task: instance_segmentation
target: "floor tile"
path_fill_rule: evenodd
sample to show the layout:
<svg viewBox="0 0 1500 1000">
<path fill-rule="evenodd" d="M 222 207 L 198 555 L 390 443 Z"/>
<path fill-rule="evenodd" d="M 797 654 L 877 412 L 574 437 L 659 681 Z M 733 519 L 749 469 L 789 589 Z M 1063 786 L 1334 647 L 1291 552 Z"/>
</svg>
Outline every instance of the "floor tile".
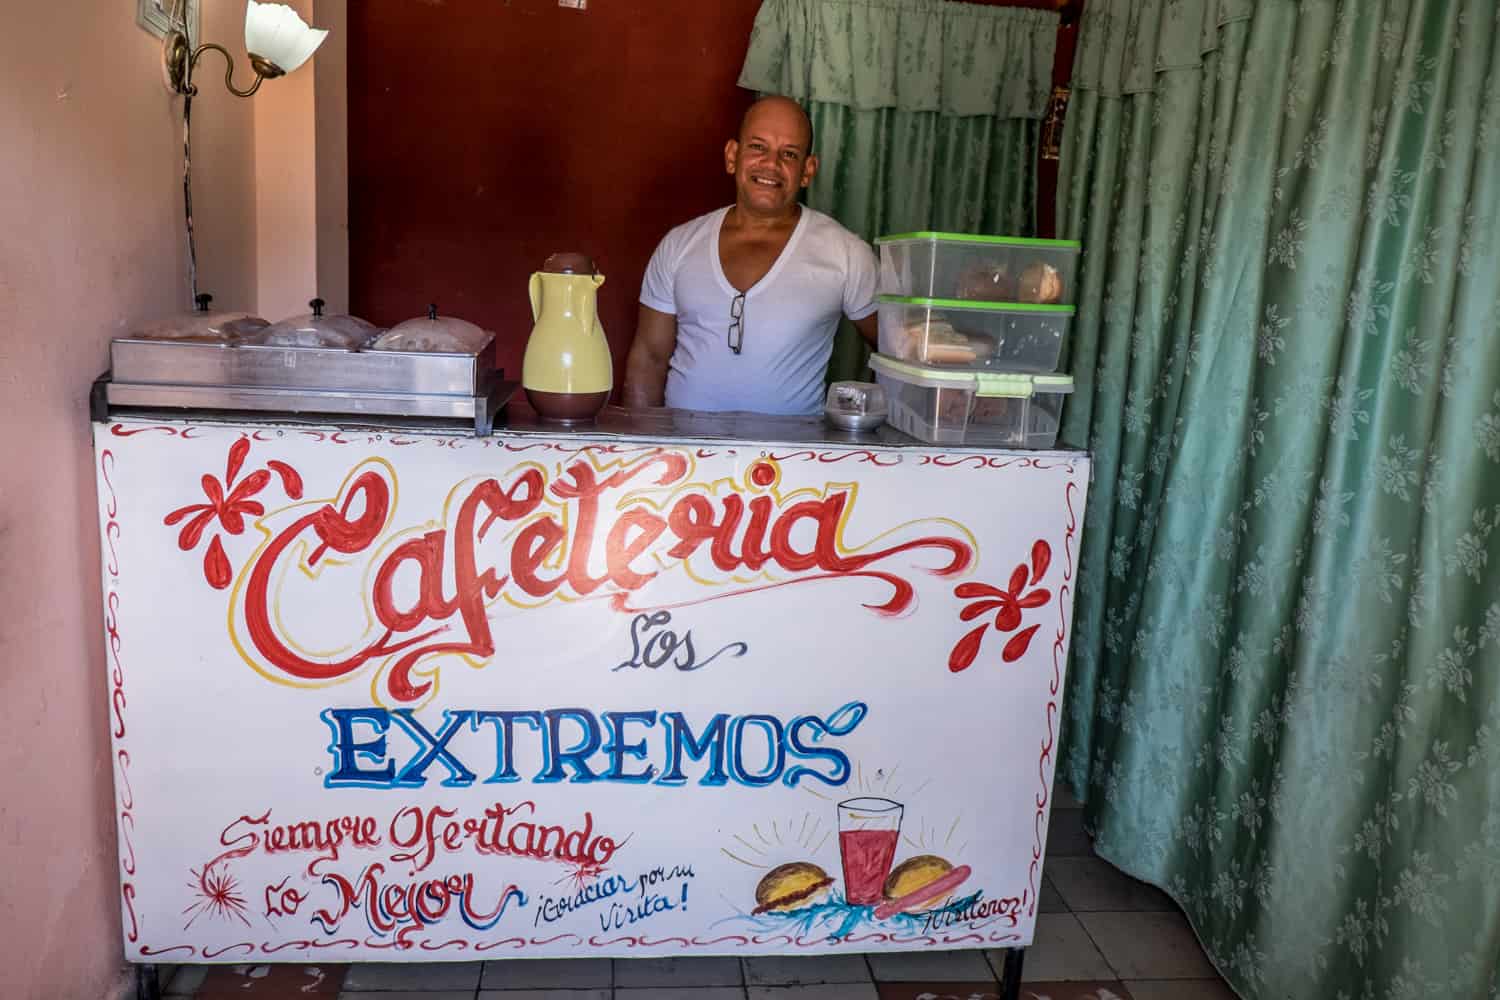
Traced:
<svg viewBox="0 0 1500 1000">
<path fill-rule="evenodd" d="M 920 982 L 878 983 L 876 987 L 880 1000 L 1003 1000 L 997 982 L 991 980 L 970 982 Z"/>
<path fill-rule="evenodd" d="M 1127 981 L 1126 986 L 1134 1000 L 1236 1000 L 1236 996 L 1224 982 L 1218 979 L 1206 980 L 1181 980 Z"/>
<path fill-rule="evenodd" d="M 1053 811 L 1050 815 L 1046 847 L 1046 857 L 1048 865 L 1055 857 L 1078 856 L 1092 856 L 1093 852 L 1092 840 L 1084 830 L 1083 821 L 1083 811 L 1079 809 L 1061 809 Z"/>
<path fill-rule="evenodd" d="M 422 990 L 434 991 L 455 990 L 475 990 L 479 984 L 481 962 L 462 962 L 458 963 L 359 963 L 349 966 L 344 985 L 344 992 Z"/>
<path fill-rule="evenodd" d="M 1103 955 L 1122 980 L 1172 979 L 1204 979 L 1216 977 L 1216 973 L 1201 949 L 1185 917 L 1179 912 L 1164 913 L 1085 913 L 1077 916 Z"/>
<path fill-rule="evenodd" d="M 478 1000 L 611 1000 L 611 990 L 607 988 L 577 989 L 547 989 L 492 990 L 483 990 L 478 993 Z"/>
<path fill-rule="evenodd" d="M 481 986 L 487 990 L 520 989 L 572 989 L 607 988 L 612 985 L 612 960 L 605 958 L 575 959 L 529 959 L 495 960 L 485 962 Z"/>
<path fill-rule="evenodd" d="M 182 965 L 177 967 L 164 992 L 166 996 L 172 997 L 181 996 L 190 996 L 196 992 L 206 977 L 210 967 L 202 965 Z"/>
<path fill-rule="evenodd" d="M 924 981 L 934 982 L 981 981 L 994 978 L 994 974 L 981 951 L 975 950 L 872 953 L 867 957 L 876 982 L 901 982 Z"/>
<path fill-rule="evenodd" d="M 1152 911 L 1171 912 L 1177 909 L 1171 898 L 1158 888 L 1132 878 L 1099 857 L 1056 857 L 1048 860 L 1046 867 L 1047 875 L 1069 909 L 1074 912 L 1091 911 Z"/>
<path fill-rule="evenodd" d="M 185 994 L 201 998 L 222 994 L 231 994 L 251 1000 L 278 1000 L 293 995 L 314 998 L 336 996 L 340 991 L 348 966 L 343 964 L 264 964 L 215 966 L 203 968 L 196 992 Z"/>
<path fill-rule="evenodd" d="M 744 1000 L 745 991 L 742 986 L 698 987 L 657 987 L 614 989 L 614 1000 Z M 508 1000 L 509 994 L 497 994 L 498 1000 Z"/>
<path fill-rule="evenodd" d="M 1021 1000 L 1132 1000 L 1132 996 L 1125 985 L 1117 981 L 1103 982 L 1075 982 L 1028 983 L 1022 987 Z"/>
<path fill-rule="evenodd" d="M 1038 895 L 1038 913 L 1047 913 L 1069 912 L 1066 903 L 1048 876 L 1044 874 Z M 1053 863 L 1049 861 L 1047 867 L 1050 873 Z"/>
<path fill-rule="evenodd" d="M 409 990 L 393 991 L 346 991 L 338 994 L 338 1000 L 473 1000 L 474 994 L 473 989 L 451 990 L 429 990 L 419 989 L 414 991 Z"/>
<path fill-rule="evenodd" d="M 1078 917 L 1072 914 L 1038 914 L 1033 944 L 1025 950 L 1022 971 L 1022 983 L 1087 980 L 1110 981 L 1117 977 L 1091 939 Z M 1003 968 L 1005 952 L 996 950 L 989 953 L 990 962 L 998 974 Z"/>
<path fill-rule="evenodd" d="M 649 987 L 683 987 L 740 986 L 744 981 L 739 959 L 731 957 L 700 957 L 664 958 L 618 959 L 614 960 L 614 985 L 618 988 Z"/>
<path fill-rule="evenodd" d="M 793 986 L 750 986 L 747 991 L 747 1000 L 880 1000 L 873 983 L 837 983 Z"/>
<path fill-rule="evenodd" d="M 746 984 L 756 986 L 811 984 L 827 984 L 868 983 L 872 979 L 863 955 L 820 955 L 816 956 L 761 956 L 743 959 Z"/>
</svg>

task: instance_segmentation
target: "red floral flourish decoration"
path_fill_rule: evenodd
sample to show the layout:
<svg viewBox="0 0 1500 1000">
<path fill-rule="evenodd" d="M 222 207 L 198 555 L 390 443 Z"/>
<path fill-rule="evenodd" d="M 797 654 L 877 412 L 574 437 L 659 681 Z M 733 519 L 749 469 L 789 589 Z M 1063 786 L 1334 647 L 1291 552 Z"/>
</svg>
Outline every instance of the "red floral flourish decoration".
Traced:
<svg viewBox="0 0 1500 1000">
<path fill-rule="evenodd" d="M 1004 633 L 1016 632 L 1002 649 L 1002 660 L 1008 664 L 1023 657 L 1040 626 L 1036 623 L 1016 633 L 1023 620 L 1023 610 L 1044 607 L 1051 599 L 1051 591 L 1036 586 L 1045 574 L 1051 562 L 1051 550 L 1046 540 L 1037 540 L 1032 547 L 1029 567 L 1024 561 L 1015 568 L 1004 590 L 983 583 L 964 583 L 955 587 L 955 596 L 969 602 L 960 613 L 960 619 L 967 622 L 994 611 L 993 628 Z M 950 654 L 949 668 L 953 673 L 962 671 L 974 664 L 991 623 L 986 622 L 968 633 L 956 643 Z"/>
<path fill-rule="evenodd" d="M 255 471 L 235 483 L 250 449 L 249 437 L 240 437 L 229 449 L 223 484 L 210 474 L 203 474 L 201 483 L 208 502 L 182 506 L 164 517 L 164 525 L 172 526 L 185 521 L 178 537 L 179 548 L 186 552 L 196 547 L 209 527 L 216 523 L 231 536 L 244 532 L 245 516 L 262 516 L 266 510 L 259 501 L 252 499 L 270 483 L 272 471 L 276 473 L 288 498 L 301 499 L 303 487 L 300 475 L 285 463 L 273 460 L 266 463 L 267 468 Z M 232 580 L 232 571 L 219 534 L 214 533 L 204 555 L 203 568 L 206 581 L 216 589 L 225 589 Z"/>
</svg>

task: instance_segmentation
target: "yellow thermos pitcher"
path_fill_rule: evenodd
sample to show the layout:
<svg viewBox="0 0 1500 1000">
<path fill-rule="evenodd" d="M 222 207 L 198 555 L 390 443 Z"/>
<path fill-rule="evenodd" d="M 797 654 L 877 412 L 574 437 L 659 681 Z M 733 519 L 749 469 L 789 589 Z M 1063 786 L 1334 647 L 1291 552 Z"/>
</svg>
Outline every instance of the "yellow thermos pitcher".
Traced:
<svg viewBox="0 0 1500 1000">
<path fill-rule="evenodd" d="M 557 253 L 548 258 L 541 271 L 531 275 L 529 289 L 535 323 L 523 357 L 522 386 L 533 409 L 544 420 L 567 423 L 592 421 L 608 401 L 613 385 L 613 363 L 605 334 L 597 316 L 597 290 L 605 281 L 590 258 L 581 253 Z"/>
</svg>

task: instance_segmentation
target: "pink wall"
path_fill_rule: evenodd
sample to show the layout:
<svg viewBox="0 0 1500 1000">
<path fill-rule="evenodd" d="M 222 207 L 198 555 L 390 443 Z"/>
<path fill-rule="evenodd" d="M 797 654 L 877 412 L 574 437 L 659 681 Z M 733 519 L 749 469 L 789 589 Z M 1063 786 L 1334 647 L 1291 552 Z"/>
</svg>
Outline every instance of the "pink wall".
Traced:
<svg viewBox="0 0 1500 1000">
<path fill-rule="evenodd" d="M 317 225 L 316 282 L 319 294 L 327 301 L 330 312 L 347 312 L 349 308 L 349 237 L 347 78 L 348 15 L 347 0 L 314 0 L 311 23 L 330 32 L 314 59 L 315 99 Z"/>
<path fill-rule="evenodd" d="M 0 38 L 0 369 L 0 838 L 0 991 L 10 1000 L 93 998 L 108 995 L 121 973 L 120 917 L 107 729 L 94 476 L 86 402 L 89 384 L 107 365 L 107 340 L 134 322 L 184 307 L 187 300 L 181 215 L 180 105 L 161 86 L 157 42 L 133 24 L 134 2 L 50 1 L 11 5 Z M 255 306 L 256 282 L 252 107 L 207 87 L 195 107 L 195 187 L 202 283 L 224 306 Z M 243 38 L 239 4 L 205 3 L 205 34 L 227 42 Z"/>
<path fill-rule="evenodd" d="M 272 322 L 307 311 L 307 302 L 317 295 L 317 237 L 316 142 L 314 96 L 322 60 L 315 58 L 296 72 L 263 87 L 254 100 L 257 233 L 257 312 Z M 291 5 L 306 21 L 313 22 L 312 0 L 292 0 Z"/>
</svg>

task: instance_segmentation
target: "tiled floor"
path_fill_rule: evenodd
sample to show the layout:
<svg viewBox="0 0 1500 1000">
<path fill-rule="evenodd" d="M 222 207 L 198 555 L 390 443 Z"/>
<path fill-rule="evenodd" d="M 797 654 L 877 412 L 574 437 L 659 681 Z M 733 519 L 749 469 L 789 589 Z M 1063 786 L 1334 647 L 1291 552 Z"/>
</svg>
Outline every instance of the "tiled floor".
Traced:
<svg viewBox="0 0 1500 1000">
<path fill-rule="evenodd" d="M 734 958 L 529 960 L 433 964 L 352 965 L 182 966 L 165 987 L 170 1000 L 318 1000 L 772 1000 L 999 1000 L 1003 952 L 956 952 L 785 958 Z M 1025 953 L 1022 1000 L 1233 1000 L 1234 994 L 1217 978 L 1188 925 L 1169 898 L 1152 887 L 1136 882 L 1094 856 L 1075 803 L 1062 793 L 1052 816 L 1035 943 Z"/>
</svg>

